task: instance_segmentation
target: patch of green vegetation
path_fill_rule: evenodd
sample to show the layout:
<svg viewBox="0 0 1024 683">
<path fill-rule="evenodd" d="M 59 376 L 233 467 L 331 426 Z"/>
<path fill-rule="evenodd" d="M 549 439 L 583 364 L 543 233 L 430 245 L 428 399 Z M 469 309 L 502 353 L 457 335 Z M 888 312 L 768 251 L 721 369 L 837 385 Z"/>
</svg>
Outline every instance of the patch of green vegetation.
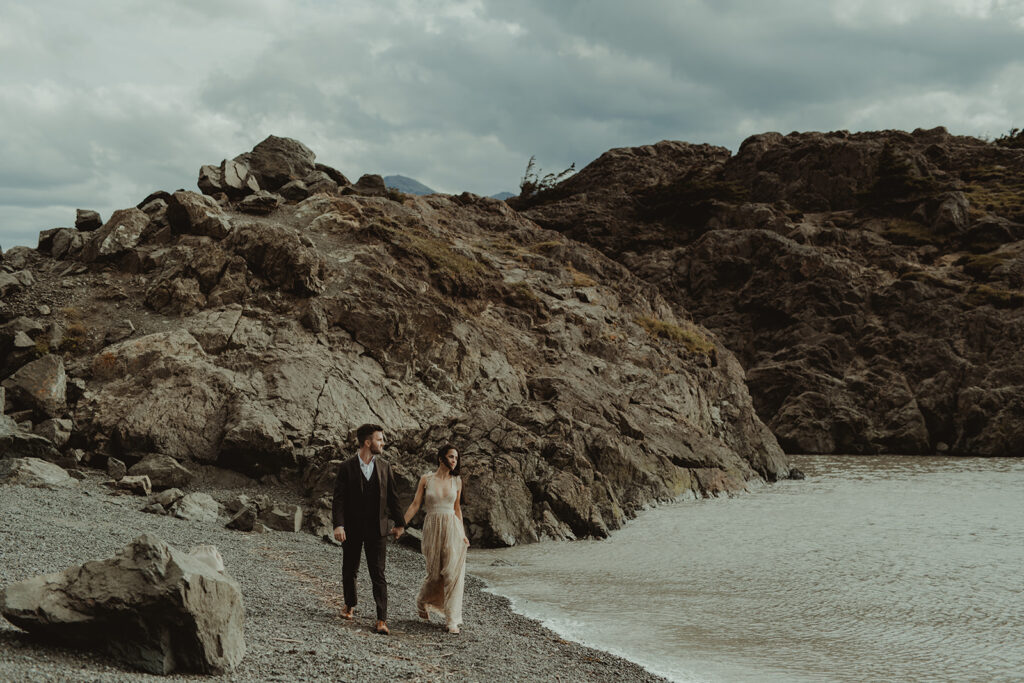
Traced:
<svg viewBox="0 0 1024 683">
<path fill-rule="evenodd" d="M 969 303 L 976 306 L 990 305 L 997 308 L 1019 308 L 1024 305 L 1024 295 L 1019 291 L 1003 289 L 983 284 L 972 286 L 969 291 L 966 298 Z"/>
<path fill-rule="evenodd" d="M 410 257 L 421 259 L 427 262 L 439 288 L 449 293 L 465 295 L 478 295 L 484 286 L 484 281 L 491 279 L 493 272 L 488 266 L 470 257 L 455 250 L 451 242 L 430 234 L 422 226 L 414 225 L 399 226 L 393 223 L 384 224 L 378 223 L 369 226 L 370 231 L 375 232 Z"/>
<path fill-rule="evenodd" d="M 705 355 L 710 357 L 715 354 L 715 348 L 713 343 L 692 325 L 684 327 L 670 323 L 648 316 L 641 316 L 636 319 L 637 324 L 644 328 L 651 336 L 665 339 L 681 345 L 694 355 Z"/>
<path fill-rule="evenodd" d="M 66 307 L 61 310 L 67 323 L 58 351 L 73 354 L 84 351 L 88 338 L 88 330 L 82 321 L 82 315 L 80 310 L 74 307 Z"/>
<path fill-rule="evenodd" d="M 965 273 L 976 279 L 983 280 L 991 279 L 992 271 L 1005 263 L 1010 257 L 1005 254 L 975 254 L 964 256 L 957 260 L 956 264 L 962 267 Z"/>
<path fill-rule="evenodd" d="M 913 220 L 895 218 L 889 220 L 886 227 L 880 234 L 891 242 L 901 244 L 914 246 L 931 245 L 944 245 L 945 239 L 931 230 L 928 226 Z"/>
<path fill-rule="evenodd" d="M 995 139 L 992 144 L 1003 147 L 1014 148 L 1024 148 L 1024 130 L 1015 127 L 1010 129 L 1007 133 Z"/>
<path fill-rule="evenodd" d="M 388 187 L 386 190 L 385 195 L 389 200 L 401 203 L 405 201 L 408 197 L 408 195 L 396 189 Z"/>
<path fill-rule="evenodd" d="M 34 351 L 36 357 L 40 358 L 50 353 L 49 343 L 42 336 L 35 340 Z"/>
<path fill-rule="evenodd" d="M 540 254 L 545 254 L 564 245 L 564 243 L 557 241 L 542 241 L 529 245 L 529 251 Z"/>
<path fill-rule="evenodd" d="M 969 181 L 963 189 L 971 204 L 973 214 L 977 217 L 984 213 L 991 213 L 1015 220 L 1024 220 L 1024 177 L 1001 166 L 993 166 L 972 169 L 963 175 Z"/>
<path fill-rule="evenodd" d="M 572 286 L 585 288 L 590 287 L 594 287 L 598 284 L 592 277 L 579 271 L 571 265 L 567 265 L 567 269 L 572 279 Z"/>
</svg>

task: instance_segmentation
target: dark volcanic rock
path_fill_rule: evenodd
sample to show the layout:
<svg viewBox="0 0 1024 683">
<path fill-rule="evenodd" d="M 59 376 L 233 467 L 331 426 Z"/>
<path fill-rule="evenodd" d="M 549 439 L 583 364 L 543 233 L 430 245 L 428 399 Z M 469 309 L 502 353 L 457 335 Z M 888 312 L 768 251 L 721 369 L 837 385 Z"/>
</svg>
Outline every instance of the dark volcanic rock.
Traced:
<svg viewBox="0 0 1024 683">
<path fill-rule="evenodd" d="M 1024 451 L 1024 356 L 1019 352 L 1024 334 L 1024 152 L 937 130 L 903 132 L 758 135 L 746 140 L 734 158 L 724 149 L 669 142 L 634 149 L 612 150 L 568 180 L 529 202 L 510 200 L 538 223 L 595 245 L 659 288 L 722 338 L 743 362 L 756 408 L 788 451 L 835 453 L 928 453 L 946 445 L 953 454 L 1018 455 Z"/>
</svg>

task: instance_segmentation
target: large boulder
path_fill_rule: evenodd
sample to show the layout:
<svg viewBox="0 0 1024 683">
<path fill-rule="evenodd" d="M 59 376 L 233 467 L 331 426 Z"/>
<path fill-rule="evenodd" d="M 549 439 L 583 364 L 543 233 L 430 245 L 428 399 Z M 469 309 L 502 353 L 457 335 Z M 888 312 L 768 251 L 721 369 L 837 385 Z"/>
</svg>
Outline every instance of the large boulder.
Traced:
<svg viewBox="0 0 1024 683">
<path fill-rule="evenodd" d="M 138 244 L 139 240 L 150 221 L 149 216 L 137 208 L 116 210 L 104 226 L 92 234 L 89 239 L 84 245 L 80 257 L 83 262 L 88 263 L 99 260 L 113 258 L 127 253 Z"/>
<path fill-rule="evenodd" d="M 315 154 L 307 147 L 297 140 L 271 135 L 254 147 L 252 151 L 238 156 L 234 161 L 245 165 L 257 179 L 259 187 L 266 190 L 275 191 L 292 180 L 303 180 L 315 170 Z"/>
<path fill-rule="evenodd" d="M 153 489 L 159 490 L 186 486 L 194 477 L 193 472 L 183 466 L 170 456 L 159 454 L 149 454 L 128 469 L 128 474 L 139 476 L 143 475 L 148 476 Z"/>
<path fill-rule="evenodd" d="M 59 355 L 47 354 L 41 358 L 25 365 L 3 382 L 10 400 L 16 404 L 33 411 L 39 419 L 61 417 L 66 409 L 66 398 L 67 378 L 63 361 Z"/>
<path fill-rule="evenodd" d="M 208 494 L 198 492 L 187 494 L 179 499 L 170 506 L 169 511 L 174 517 L 184 520 L 202 522 L 216 522 L 218 518 L 220 509 L 219 503 Z"/>
<path fill-rule="evenodd" d="M 35 458 L 6 458 L 0 458 L 0 484 L 7 485 L 19 485 L 36 488 L 53 488 L 78 486 L 78 481 L 70 476 L 64 469 L 53 463 Z"/>
<path fill-rule="evenodd" d="M 100 214 L 94 210 L 78 209 L 76 211 L 75 229 L 85 232 L 98 230 L 103 224 Z"/>
<path fill-rule="evenodd" d="M 8 621 L 32 633 L 76 645 L 105 650 L 122 661 L 149 673 L 166 674 L 177 671 L 215 674 L 232 672 L 245 657 L 243 599 L 238 583 L 224 572 L 223 562 L 216 550 L 205 546 L 186 554 L 173 548 L 155 536 L 145 534 L 135 539 L 113 558 L 87 562 L 59 573 L 40 576 L 7 586 L 0 595 L 0 612 Z"/>
<path fill-rule="evenodd" d="M 217 239 L 221 239 L 231 232 L 232 226 L 227 216 L 215 200 L 207 196 L 183 190 L 173 193 L 168 200 L 166 216 L 172 230 L 178 234 L 204 235 Z"/>
</svg>

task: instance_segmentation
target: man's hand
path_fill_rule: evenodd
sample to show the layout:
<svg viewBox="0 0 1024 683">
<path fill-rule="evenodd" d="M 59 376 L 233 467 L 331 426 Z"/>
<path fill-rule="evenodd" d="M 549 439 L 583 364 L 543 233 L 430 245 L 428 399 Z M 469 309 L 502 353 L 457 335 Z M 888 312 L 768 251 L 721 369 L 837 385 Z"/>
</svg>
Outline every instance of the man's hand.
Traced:
<svg viewBox="0 0 1024 683">
<path fill-rule="evenodd" d="M 391 533 L 396 540 L 404 533 L 404 527 L 397 526 L 392 529 Z"/>
<path fill-rule="evenodd" d="M 346 541 L 346 534 L 344 529 L 342 526 L 334 527 L 334 537 L 337 541 L 342 543 Z"/>
</svg>

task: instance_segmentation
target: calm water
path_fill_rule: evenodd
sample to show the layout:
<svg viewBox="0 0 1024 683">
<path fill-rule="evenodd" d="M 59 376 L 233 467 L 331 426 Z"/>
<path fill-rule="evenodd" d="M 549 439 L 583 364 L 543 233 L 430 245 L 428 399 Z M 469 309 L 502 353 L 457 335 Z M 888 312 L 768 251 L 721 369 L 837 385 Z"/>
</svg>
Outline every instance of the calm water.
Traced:
<svg viewBox="0 0 1024 683">
<path fill-rule="evenodd" d="M 487 580 L 494 591 L 511 598 L 517 610 L 540 620 L 567 637 L 626 657 L 678 681 L 1024 681 L 1024 459 L 805 456 L 793 460 L 808 475 L 805 481 L 780 483 L 741 497 L 678 503 L 648 511 L 606 540 L 471 552 L 469 570 Z"/>
</svg>

